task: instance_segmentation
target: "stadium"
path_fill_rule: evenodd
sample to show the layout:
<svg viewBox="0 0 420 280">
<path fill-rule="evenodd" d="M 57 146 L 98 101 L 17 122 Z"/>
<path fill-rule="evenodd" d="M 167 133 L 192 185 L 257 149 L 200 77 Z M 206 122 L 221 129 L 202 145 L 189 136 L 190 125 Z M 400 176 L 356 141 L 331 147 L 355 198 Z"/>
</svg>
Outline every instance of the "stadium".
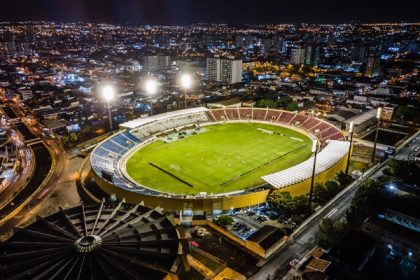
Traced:
<svg viewBox="0 0 420 280">
<path fill-rule="evenodd" d="M 294 195 L 308 194 L 313 170 L 313 143 L 317 139 L 318 151 L 314 182 L 325 182 L 345 168 L 349 148 L 349 144 L 339 129 L 327 122 L 313 117 L 281 110 L 254 108 L 235 108 L 213 109 L 199 107 L 160 114 L 146 118 L 136 119 L 119 125 L 121 130 L 97 145 L 90 155 L 91 173 L 95 182 L 103 192 L 109 195 L 115 194 L 129 202 L 138 203 L 142 201 L 149 207 L 159 206 L 169 211 L 217 212 L 253 206 L 263 203 L 272 189 L 283 189 Z"/>
</svg>

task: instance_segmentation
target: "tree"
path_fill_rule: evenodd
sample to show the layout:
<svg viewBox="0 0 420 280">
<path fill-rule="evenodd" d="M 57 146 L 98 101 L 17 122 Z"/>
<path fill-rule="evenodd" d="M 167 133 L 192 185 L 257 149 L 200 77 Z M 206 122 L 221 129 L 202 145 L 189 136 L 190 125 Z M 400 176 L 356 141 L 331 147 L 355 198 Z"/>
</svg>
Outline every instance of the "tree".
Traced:
<svg viewBox="0 0 420 280">
<path fill-rule="evenodd" d="M 226 227 L 232 224 L 234 221 L 232 217 L 227 215 L 220 215 L 217 220 L 216 223 L 221 226 L 224 227 Z"/>
<path fill-rule="evenodd" d="M 69 140 L 69 137 L 67 136 L 63 136 L 62 135 L 61 140 L 64 145 L 68 144 Z"/>
<path fill-rule="evenodd" d="M 328 193 L 329 199 L 336 195 L 340 190 L 340 185 L 335 181 L 330 181 L 332 180 L 325 182 L 325 186 L 326 188 Z"/>
<path fill-rule="evenodd" d="M 314 101 L 308 101 L 304 103 L 304 107 L 306 110 L 314 108 L 316 104 L 315 103 Z"/>
<path fill-rule="evenodd" d="M 293 197 L 293 214 L 299 214 L 306 215 L 310 213 L 311 212 L 309 202 L 309 200 L 306 195 L 299 195 L 301 196 L 297 196 Z"/>
<path fill-rule="evenodd" d="M 289 192 L 282 191 L 278 190 L 274 190 L 268 197 L 267 201 L 270 206 L 271 207 L 276 210 L 281 212 L 285 212 L 289 214 L 292 213 L 292 212 L 294 208 L 293 201 L 292 197 Z"/>
<path fill-rule="evenodd" d="M 352 177 L 349 175 L 345 174 L 345 172 L 341 171 L 337 174 L 337 180 L 343 188 L 347 186 L 354 181 L 353 177 Z"/>
<path fill-rule="evenodd" d="M 346 229 L 346 228 L 345 224 L 334 224 L 334 222 L 329 218 L 325 218 L 320 222 L 319 227 L 319 229 L 316 235 L 317 238 L 319 242 L 324 243 L 330 246 L 337 246 L 340 242 L 343 236 Z"/>
<path fill-rule="evenodd" d="M 382 172 L 385 177 L 390 181 L 403 181 L 410 184 L 417 184 L 420 180 L 420 167 L 414 162 L 391 160 L 386 168 Z"/>
<path fill-rule="evenodd" d="M 256 105 L 257 107 L 261 107 L 266 108 L 266 107 L 271 108 L 277 108 L 278 106 L 277 102 L 273 100 L 269 99 L 262 99 L 258 101 L 257 101 Z"/>
<path fill-rule="evenodd" d="M 286 108 L 287 111 L 297 111 L 299 108 L 298 103 L 293 101 L 289 103 Z"/>
<path fill-rule="evenodd" d="M 290 96 L 284 95 L 286 96 L 279 96 L 278 99 L 278 103 L 280 107 L 286 107 L 291 101 L 292 103 L 292 98 Z"/>
<path fill-rule="evenodd" d="M 402 105 L 397 107 L 396 113 L 397 117 L 405 121 L 411 121 L 418 122 L 420 121 L 420 117 L 418 113 L 418 105 L 417 107 L 413 106 L 404 106 Z"/>
<path fill-rule="evenodd" d="M 358 228 L 363 222 L 367 218 L 376 212 L 381 208 L 380 196 L 381 186 L 377 181 L 370 179 L 361 184 L 359 188 L 356 192 L 349 209 L 346 214 L 347 221 L 352 228 Z"/>
<path fill-rule="evenodd" d="M 314 201 L 316 201 L 322 204 L 323 203 L 327 202 L 330 198 L 329 195 L 327 188 L 322 184 L 316 183 L 314 186 L 313 195 Z"/>
<path fill-rule="evenodd" d="M 73 132 L 69 134 L 69 140 L 72 142 L 77 142 L 78 138 L 77 134 Z"/>
</svg>

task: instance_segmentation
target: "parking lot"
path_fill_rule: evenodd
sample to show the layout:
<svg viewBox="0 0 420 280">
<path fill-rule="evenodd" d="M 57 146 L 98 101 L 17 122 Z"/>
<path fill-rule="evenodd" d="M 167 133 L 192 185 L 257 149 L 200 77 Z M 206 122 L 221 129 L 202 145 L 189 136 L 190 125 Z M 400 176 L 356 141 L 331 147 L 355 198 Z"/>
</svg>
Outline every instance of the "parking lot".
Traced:
<svg viewBox="0 0 420 280">
<path fill-rule="evenodd" d="M 293 217 L 289 215 L 280 215 L 264 206 L 265 207 L 261 207 L 252 209 L 242 209 L 238 211 L 234 211 L 229 215 L 233 218 L 234 222 L 232 225 L 227 227 L 227 229 L 237 236 L 243 239 L 247 239 L 250 235 L 265 225 L 270 225 L 275 226 L 281 228 L 285 230 L 287 234 L 290 234 L 293 230 L 299 226 L 299 221 L 298 217 Z"/>
</svg>

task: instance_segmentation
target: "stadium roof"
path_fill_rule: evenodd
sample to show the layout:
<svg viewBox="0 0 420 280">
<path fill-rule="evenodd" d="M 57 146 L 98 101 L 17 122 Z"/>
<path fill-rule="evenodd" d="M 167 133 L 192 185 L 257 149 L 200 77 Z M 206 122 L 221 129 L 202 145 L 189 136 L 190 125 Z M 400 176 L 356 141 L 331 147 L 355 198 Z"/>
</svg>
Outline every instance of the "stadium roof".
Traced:
<svg viewBox="0 0 420 280">
<path fill-rule="evenodd" d="M 163 279 L 168 273 L 176 273 L 182 262 L 180 258 L 184 255 L 185 244 L 177 228 L 171 220 L 158 209 L 152 209 L 145 207 L 140 204 L 136 205 L 122 202 L 102 202 L 102 204 L 83 206 L 62 210 L 55 214 L 44 218 L 40 218 L 34 223 L 25 228 L 19 230 L 8 240 L 0 245 L 0 279 L 140 279 Z"/>
<path fill-rule="evenodd" d="M 156 115 L 145 118 L 141 118 L 133 120 L 120 124 L 120 127 L 124 128 L 133 129 L 155 121 L 166 119 L 183 115 L 185 115 L 207 111 L 208 109 L 204 107 L 196 107 L 198 108 L 193 108 L 180 110 Z"/>
<path fill-rule="evenodd" d="M 287 169 L 271 174 L 262 177 L 265 181 L 276 188 L 281 188 L 295 184 L 305 180 L 311 178 L 313 169 L 313 156 L 311 158 L 299 164 Z M 316 168 L 316 176 L 332 167 L 342 159 L 348 152 L 350 142 L 331 140 L 328 144 L 322 151 L 318 153 L 317 157 Z"/>
<path fill-rule="evenodd" d="M 345 123 L 349 123 L 353 121 L 354 125 L 359 125 L 371 119 L 376 118 L 377 112 L 379 110 L 375 109 L 371 109 L 373 110 L 370 110 L 361 114 L 355 116 L 346 120 L 345 119 Z"/>
</svg>

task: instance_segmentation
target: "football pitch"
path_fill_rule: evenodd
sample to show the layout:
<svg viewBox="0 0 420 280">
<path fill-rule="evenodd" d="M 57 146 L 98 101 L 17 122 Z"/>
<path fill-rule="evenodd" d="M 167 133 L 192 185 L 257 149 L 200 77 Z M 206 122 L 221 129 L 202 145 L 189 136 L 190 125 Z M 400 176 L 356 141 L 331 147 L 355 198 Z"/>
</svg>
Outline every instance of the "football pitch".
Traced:
<svg viewBox="0 0 420 280">
<path fill-rule="evenodd" d="M 312 142 L 310 138 L 296 131 L 282 127 L 256 123 L 229 123 L 225 124 L 206 126 L 203 132 L 168 143 L 158 140 L 137 150 L 126 162 L 126 169 L 129 176 L 134 180 L 141 184 L 159 191 L 181 194 L 196 194 L 203 192 L 210 194 L 224 193 L 243 189 L 263 183 L 262 176 L 288 168 L 305 160 L 311 156 L 311 148 Z"/>
</svg>

